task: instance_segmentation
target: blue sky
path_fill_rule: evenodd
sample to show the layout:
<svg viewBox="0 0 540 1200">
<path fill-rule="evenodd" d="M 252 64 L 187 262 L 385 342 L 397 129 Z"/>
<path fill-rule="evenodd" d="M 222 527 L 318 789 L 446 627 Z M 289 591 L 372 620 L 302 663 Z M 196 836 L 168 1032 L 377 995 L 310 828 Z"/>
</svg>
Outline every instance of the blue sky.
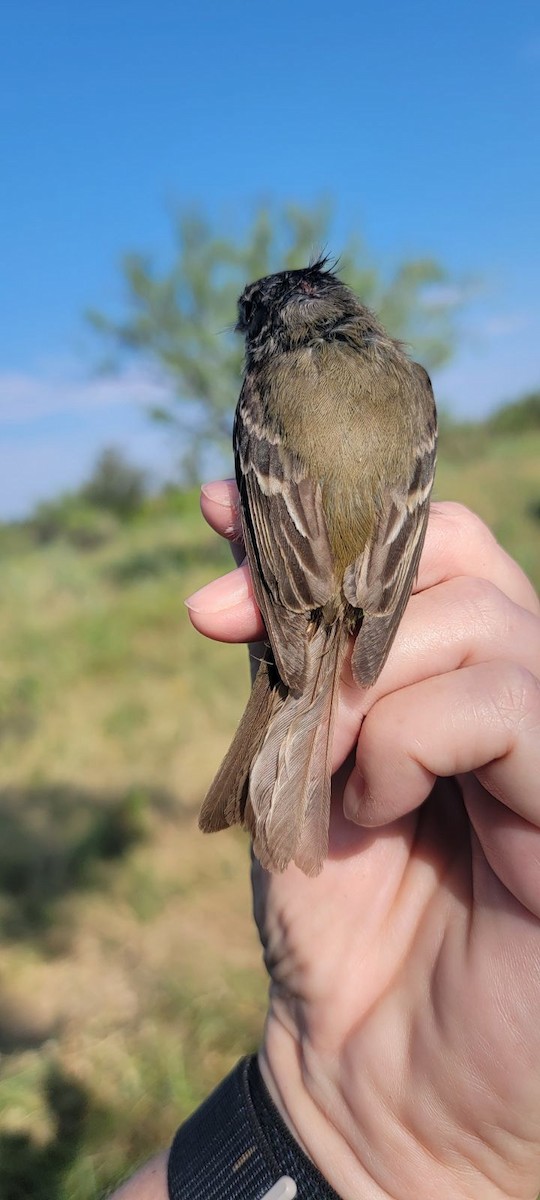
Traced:
<svg viewBox="0 0 540 1200">
<path fill-rule="evenodd" d="M 430 252 L 457 274 L 479 277 L 483 284 L 468 312 L 463 347 L 451 365 L 434 378 L 438 396 L 457 414 L 476 416 L 540 381 L 539 213 L 540 171 L 540 12 L 537 3 L 457 0 L 450 6 L 422 0 L 380 3 L 277 0 L 265 5 L 242 0 L 188 4 L 166 0 L 77 0 L 3 0 L 0 40 L 0 242 L 4 299 L 0 324 L 0 435 L 7 465 L 0 473 L 0 516 L 21 515 L 38 499 L 79 483 L 103 443 L 122 445 L 130 456 L 162 473 L 172 469 L 173 453 L 162 432 L 149 424 L 143 409 L 161 395 L 164 384 L 137 366 L 125 378 L 102 380 L 91 374 L 100 352 L 83 321 L 86 306 L 118 311 L 122 295 L 118 264 L 125 249 L 146 249 L 165 261 L 170 242 L 168 211 L 173 203 L 202 205 L 215 219 L 246 221 L 258 199 L 268 197 L 311 203 L 324 194 L 334 198 L 336 217 L 331 249 L 337 253 L 348 232 L 361 231 L 372 253 L 387 265 L 408 254 Z"/>
</svg>

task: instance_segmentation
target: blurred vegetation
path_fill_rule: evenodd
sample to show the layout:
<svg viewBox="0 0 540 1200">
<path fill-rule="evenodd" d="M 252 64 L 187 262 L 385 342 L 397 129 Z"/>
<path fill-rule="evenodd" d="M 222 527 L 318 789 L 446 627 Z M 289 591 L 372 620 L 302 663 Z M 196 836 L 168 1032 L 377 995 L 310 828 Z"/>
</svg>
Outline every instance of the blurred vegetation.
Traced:
<svg viewBox="0 0 540 1200">
<path fill-rule="evenodd" d="M 201 521 L 197 492 L 168 488 L 155 497 L 142 491 L 120 518 L 113 485 L 111 510 L 91 503 L 91 512 L 115 518 L 107 538 L 83 545 L 66 534 L 36 541 L 34 518 L 26 526 L 0 527 L 4 579 L 0 607 L 3 661 L 0 679 L 0 737 L 3 752 L 0 776 L 0 919 L 3 933 L 0 955 L 0 1190 L 1 1200 L 94 1200 L 169 1141 L 177 1125 L 241 1055 L 256 1046 L 263 1020 L 265 981 L 250 916 L 248 840 L 238 830 L 205 840 L 196 828 L 196 812 L 205 789 L 230 740 L 246 696 L 248 675 L 243 648 L 209 642 L 192 632 L 181 598 L 230 566 L 229 551 Z M 480 425 L 460 426 L 444 418 L 435 497 L 460 499 L 480 513 L 540 586 L 540 432 L 537 401 L 526 398 Z"/>
<path fill-rule="evenodd" d="M 540 390 L 528 393 L 519 399 L 508 403 L 497 409 L 487 422 L 489 431 L 497 435 L 512 434 L 540 430 Z"/>
<path fill-rule="evenodd" d="M 62 538 L 81 550 L 91 550 L 108 541 L 117 532 L 118 522 L 112 514 L 100 511 L 85 502 L 80 494 L 66 494 L 55 500 L 43 502 L 36 509 L 32 522 L 32 531 L 37 541 L 45 543 Z"/>
<path fill-rule="evenodd" d="M 108 447 L 99 455 L 93 473 L 81 490 L 81 496 L 89 505 L 117 515 L 121 519 L 129 518 L 139 511 L 147 493 L 147 472 L 130 464 L 122 453 L 114 447 Z"/>
<path fill-rule="evenodd" d="M 38 542 L 45 543 L 61 538 L 82 550 L 91 550 L 109 541 L 118 530 L 118 521 L 134 517 L 141 509 L 148 493 L 146 472 L 128 462 L 122 452 L 113 447 L 104 449 L 99 456 L 89 479 L 76 491 L 64 494 L 53 500 L 43 502 L 38 505 L 27 527 Z"/>
<path fill-rule="evenodd" d="M 248 681 L 243 649 L 207 643 L 193 635 L 181 599 L 215 572 L 229 567 L 228 551 L 200 521 L 198 495 L 167 489 L 162 495 L 142 498 L 137 512 L 117 523 L 109 539 L 84 549 L 63 535 L 47 542 L 35 541 L 32 525 L 0 528 L 3 563 L 0 628 L 3 649 L 0 682 L 0 823 L 0 1054 L 0 1195 L 3 1200 L 89 1200 L 102 1194 L 138 1163 L 169 1142 L 178 1123 L 240 1055 L 258 1043 L 265 985 L 250 917 L 248 850 L 243 836 L 203 841 L 196 828 L 196 810 L 210 773 L 225 748 Z"/>
<path fill-rule="evenodd" d="M 506 436 L 519 435 L 529 432 L 533 434 L 540 432 L 540 391 L 536 391 L 502 405 L 483 421 L 457 421 L 443 410 L 439 412 L 439 440 L 440 448 L 445 456 L 455 461 L 463 462 L 488 453 L 493 446 L 495 438 L 500 440 Z"/>
<path fill-rule="evenodd" d="M 233 734 L 248 691 L 245 649 L 206 641 L 193 633 L 181 599 L 230 566 L 229 551 L 201 521 L 197 491 L 170 486 L 154 496 L 143 473 L 109 447 L 82 488 L 41 505 L 27 522 L 0 526 L 3 579 L 1 595 L 0 767 L 0 1055 L 0 1200 L 95 1200 L 162 1147 L 167 1147 L 177 1125 L 234 1063 L 259 1043 L 267 988 L 251 918 L 248 839 L 237 830 L 205 840 L 195 825 L 199 802 Z M 207 448 L 229 448 L 231 414 L 237 395 L 242 349 L 229 324 L 244 282 L 280 267 L 302 265 L 326 243 L 331 213 L 322 206 L 307 212 L 288 206 L 279 211 L 259 210 L 246 237 L 234 242 L 197 215 L 177 215 L 173 261 L 162 269 L 137 253 L 124 259 L 125 311 L 121 318 L 91 317 L 118 354 L 139 354 L 174 380 L 176 400 L 153 415 L 180 430 L 187 453 L 183 478 L 199 475 Z M 435 496 L 461 499 L 481 514 L 540 587 L 539 396 L 538 392 L 500 410 L 488 422 L 460 424 L 443 415 Z M 348 245 L 339 263 L 342 274 L 427 366 L 439 365 L 452 353 L 462 288 L 432 259 L 410 260 L 386 275 L 375 266 L 362 242 Z"/>
<path fill-rule="evenodd" d="M 92 311 L 87 316 L 120 357 L 134 355 L 164 371 L 173 384 L 174 396 L 169 405 L 153 410 L 152 415 L 176 428 L 187 451 L 182 461 L 185 481 L 200 479 L 213 449 L 215 461 L 230 460 L 230 439 L 233 410 L 237 397 L 243 349 L 241 340 L 233 331 L 237 299 L 247 282 L 277 270 L 303 266 L 328 243 L 332 220 L 332 208 L 321 203 L 309 210 L 288 204 L 278 209 L 263 206 L 256 212 L 250 228 L 236 240 L 199 214 L 181 211 L 174 220 L 172 260 L 162 268 L 141 252 L 125 255 L 121 268 L 125 291 L 124 313 L 119 318 Z M 356 237 L 347 243 L 339 260 L 339 273 L 368 305 L 375 309 L 391 333 L 411 345 L 418 358 L 429 369 L 442 364 L 452 355 L 457 335 L 457 317 L 467 290 L 434 258 L 420 257 L 403 262 L 387 273 L 378 268 L 363 241 Z"/>
</svg>

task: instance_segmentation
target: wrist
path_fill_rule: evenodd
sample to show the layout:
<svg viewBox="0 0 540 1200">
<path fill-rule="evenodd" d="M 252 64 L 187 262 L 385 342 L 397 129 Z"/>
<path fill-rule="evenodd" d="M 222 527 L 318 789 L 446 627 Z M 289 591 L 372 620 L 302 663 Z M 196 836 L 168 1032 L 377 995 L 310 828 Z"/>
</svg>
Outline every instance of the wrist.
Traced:
<svg viewBox="0 0 540 1200">
<path fill-rule="evenodd" d="M 520 1188 L 519 1171 L 514 1175 L 515 1189 L 498 1183 L 495 1170 L 492 1177 L 468 1158 L 462 1147 L 467 1141 L 467 1131 L 453 1129 L 450 1115 L 446 1121 L 433 1108 L 433 1141 L 426 1145 L 392 1113 L 385 1097 L 375 1093 L 368 1079 L 359 1082 L 360 1068 L 356 1062 L 353 1069 L 345 1056 L 335 1051 L 327 1054 L 315 1053 L 308 1040 L 298 1038 L 286 1020 L 280 1020 L 274 1008 L 268 1017 L 263 1045 L 259 1053 L 260 1072 L 273 1102 L 301 1149 L 342 1200 L 433 1200 L 434 1195 L 458 1200 L 533 1200 L 539 1189 Z"/>
<path fill-rule="evenodd" d="M 320 1173 L 343 1200 L 394 1200 L 393 1196 L 379 1185 L 359 1159 L 356 1151 L 344 1132 L 345 1114 L 338 1115 L 336 1109 L 342 1107 L 326 1072 L 312 1065 L 309 1051 L 272 1011 L 267 1020 L 264 1039 L 258 1057 L 260 1072 L 273 1103 L 298 1144 Z"/>
</svg>

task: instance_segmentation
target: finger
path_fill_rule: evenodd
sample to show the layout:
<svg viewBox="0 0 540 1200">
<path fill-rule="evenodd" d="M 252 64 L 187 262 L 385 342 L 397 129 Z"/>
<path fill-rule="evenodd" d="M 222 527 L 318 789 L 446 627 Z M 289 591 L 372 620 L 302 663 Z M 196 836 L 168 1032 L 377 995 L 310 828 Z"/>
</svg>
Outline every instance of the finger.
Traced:
<svg viewBox="0 0 540 1200">
<path fill-rule="evenodd" d="M 457 576 L 470 576 L 488 580 L 518 604 L 536 614 L 540 613 L 540 601 L 530 581 L 520 567 L 498 543 L 489 529 L 478 516 L 461 504 L 453 502 L 438 502 L 431 504 L 427 535 L 422 555 L 415 592 L 430 588 Z"/>
<path fill-rule="evenodd" d="M 448 501 L 431 504 L 429 523 L 418 576 L 414 591 L 419 592 L 457 576 L 472 576 L 489 580 L 518 604 L 535 613 L 540 612 L 540 601 L 532 585 L 522 570 L 499 544 L 482 520 L 463 505 Z M 203 515 L 214 530 L 233 542 L 241 540 L 240 513 L 238 491 L 234 479 L 203 484 L 201 500 Z"/>
<path fill-rule="evenodd" d="M 245 564 L 245 552 L 242 535 L 238 488 L 234 478 L 209 482 L 202 486 L 200 501 L 202 514 L 211 528 L 230 541 L 233 555 L 237 563 L 237 569 L 213 581 L 185 600 L 192 623 L 197 630 L 212 639 L 236 643 L 257 641 L 263 637 L 265 632 L 259 609 L 255 601 L 249 568 Z"/>
<path fill-rule="evenodd" d="M 475 771 L 486 787 L 520 816 L 540 826 L 540 800 L 537 781 L 540 776 L 540 681 L 525 668 L 505 662 L 493 661 L 429 679 L 384 697 L 369 711 L 360 731 L 355 767 L 344 790 L 344 810 L 347 817 L 364 826 L 380 826 L 393 821 L 418 807 L 428 796 L 436 779 Z"/>
<path fill-rule="evenodd" d="M 239 494 L 235 480 L 230 479 L 209 482 L 202 485 L 201 490 L 200 502 L 202 514 L 209 525 L 222 536 L 233 543 L 242 543 L 242 533 Z"/>
<path fill-rule="evenodd" d="M 462 779 L 464 803 L 472 825 L 478 837 L 487 862 L 509 892 L 527 909 L 538 917 L 540 913 L 540 861 L 539 842 L 540 836 L 538 825 L 526 820 L 494 798 L 497 788 L 495 781 L 487 777 L 491 775 L 489 766 L 486 770 L 486 782 L 490 785 L 487 791 L 475 775 L 468 775 Z"/>
<path fill-rule="evenodd" d="M 363 720 L 371 709 L 385 696 L 434 677 L 446 675 L 465 667 L 498 661 L 518 665 L 540 678 L 540 624 L 537 617 L 513 602 L 495 586 L 485 580 L 462 577 L 454 579 L 412 597 L 401 624 L 389 657 L 379 678 L 371 688 L 360 690 L 355 685 L 350 666 L 350 656 L 345 660 L 340 693 L 340 713 L 334 736 L 334 766 L 338 766 L 353 747 Z"/>
<path fill-rule="evenodd" d="M 230 643 L 253 642 L 263 639 L 265 632 L 260 612 L 255 600 L 251 576 L 249 568 L 244 564 L 200 589 L 185 601 L 192 624 L 199 632 L 212 639 Z"/>
<path fill-rule="evenodd" d="M 361 719 L 382 696 L 436 674 L 441 675 L 465 666 L 488 661 L 494 657 L 517 662 L 540 677 L 540 642 L 538 622 L 527 610 L 514 603 L 489 581 L 462 576 L 413 596 L 406 611 L 389 658 L 380 677 L 372 688 L 360 692 L 354 683 L 347 660 L 344 666 L 344 684 L 340 719 L 345 722 L 342 752 L 347 754 L 351 747 L 349 743 Z M 249 569 L 245 566 L 212 582 L 186 601 L 194 627 L 207 636 L 228 642 L 256 641 L 264 636 L 264 629 L 254 595 Z"/>
<path fill-rule="evenodd" d="M 490 661 L 496 658 L 521 665 L 540 677 L 540 625 L 537 617 L 511 600 L 490 581 L 464 576 L 453 579 L 413 596 L 407 608 L 385 667 L 373 687 L 363 694 L 362 704 L 365 712 L 383 695 L 435 675 L 446 674 L 461 667 Z M 345 676 L 348 683 L 353 684 L 352 675 Z"/>
</svg>

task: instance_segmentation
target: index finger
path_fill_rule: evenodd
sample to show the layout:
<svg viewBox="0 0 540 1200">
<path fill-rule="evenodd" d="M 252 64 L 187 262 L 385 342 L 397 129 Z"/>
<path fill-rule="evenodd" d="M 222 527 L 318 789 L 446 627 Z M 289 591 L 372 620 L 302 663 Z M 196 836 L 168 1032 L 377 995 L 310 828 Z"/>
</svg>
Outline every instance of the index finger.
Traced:
<svg viewBox="0 0 540 1200">
<path fill-rule="evenodd" d="M 460 575 L 489 580 L 510 599 L 534 615 L 540 613 L 540 601 L 532 584 L 522 569 L 499 543 L 486 524 L 474 513 L 462 504 L 451 501 L 431 502 L 428 528 L 417 581 L 413 590 L 419 592 Z"/>
</svg>

